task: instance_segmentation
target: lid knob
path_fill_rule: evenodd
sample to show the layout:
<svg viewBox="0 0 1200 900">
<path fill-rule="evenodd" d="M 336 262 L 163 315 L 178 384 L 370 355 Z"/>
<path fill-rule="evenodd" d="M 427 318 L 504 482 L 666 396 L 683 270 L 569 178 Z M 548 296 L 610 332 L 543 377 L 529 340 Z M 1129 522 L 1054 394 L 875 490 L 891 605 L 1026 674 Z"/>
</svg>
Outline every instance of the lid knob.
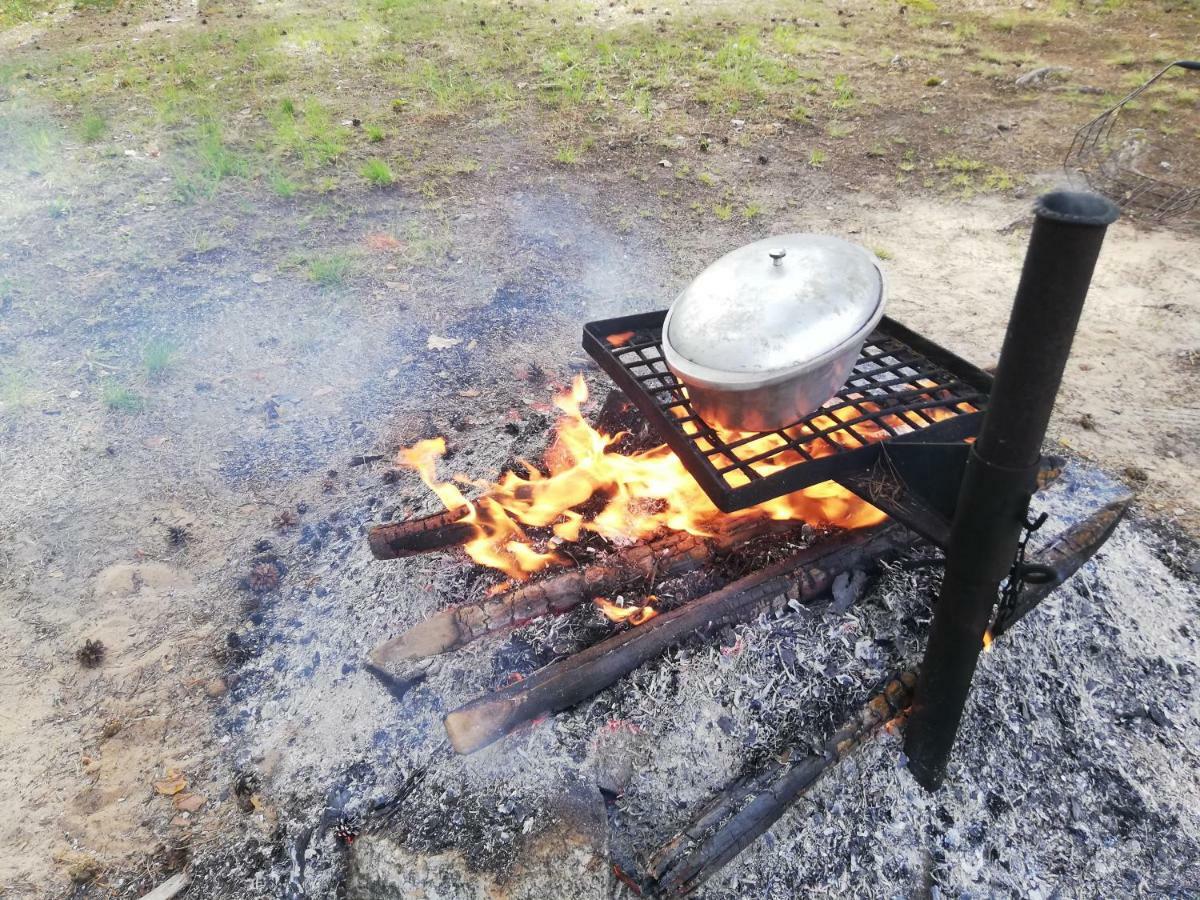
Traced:
<svg viewBox="0 0 1200 900">
<path fill-rule="evenodd" d="M 786 256 L 787 251 L 782 248 L 778 248 L 769 251 L 769 255 L 773 261 L 773 266 L 780 266 L 784 257 Z"/>
</svg>

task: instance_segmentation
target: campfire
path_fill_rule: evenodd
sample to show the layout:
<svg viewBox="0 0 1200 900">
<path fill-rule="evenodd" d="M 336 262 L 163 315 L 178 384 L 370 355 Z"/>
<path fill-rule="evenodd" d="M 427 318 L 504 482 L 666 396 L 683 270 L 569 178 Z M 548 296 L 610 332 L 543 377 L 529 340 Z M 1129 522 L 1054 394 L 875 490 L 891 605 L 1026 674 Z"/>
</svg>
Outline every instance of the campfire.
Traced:
<svg viewBox="0 0 1200 900">
<path fill-rule="evenodd" d="M 923 661 L 896 673 L 812 754 L 795 753 L 731 783 L 678 834 L 621 877 L 640 890 L 687 894 L 750 844 L 826 771 L 881 729 L 904 729 L 910 769 L 921 785 L 934 789 L 942 781 L 977 659 L 1095 553 L 1123 517 L 1129 498 L 1109 502 L 1027 557 L 1025 545 L 1047 517 L 1029 517 L 1029 497 L 1059 476 L 1063 462 L 1038 454 L 1109 211 L 1076 194 L 1044 197 L 996 379 L 886 317 L 870 335 L 839 394 L 802 419 L 773 431 L 748 433 L 720 427 L 700 416 L 664 358 L 662 312 L 588 323 L 583 345 L 617 384 L 592 423 L 585 416 L 588 388 L 580 376 L 553 401 L 561 414 L 541 460 L 514 459 L 494 482 L 446 474 L 447 442 L 438 436 L 401 449 L 396 463 L 415 472 L 446 507 L 440 513 L 374 527 L 368 538 L 376 558 L 391 559 L 458 548 L 499 578 L 480 598 L 450 606 L 375 647 L 370 669 L 392 688 L 416 681 L 431 658 L 589 603 L 609 622 L 607 636 L 452 710 L 443 719 L 450 746 L 460 754 L 474 753 L 505 738 L 520 726 L 581 703 L 673 647 L 761 617 L 824 604 L 852 606 L 860 576 L 919 547 L 946 552 L 923 563 L 947 569 Z"/>
<path fill-rule="evenodd" d="M 475 562 L 498 570 L 520 582 L 541 570 L 571 563 L 554 545 L 578 541 L 586 531 L 623 546 L 669 531 L 710 539 L 742 520 L 794 522 L 857 528 L 880 523 L 885 515 L 837 483 L 827 482 L 730 513 L 721 513 L 666 444 L 628 455 L 615 452 L 628 432 L 605 433 L 586 422 L 581 409 L 588 399 L 587 383 L 578 376 L 571 387 L 553 400 L 562 415 L 544 460 L 536 464 L 520 460 L 494 484 L 478 484 L 461 477 L 448 481 L 438 480 L 437 461 L 447 453 L 444 437 L 420 442 L 400 452 L 397 462 L 416 471 L 447 508 L 435 521 L 453 521 L 457 527 L 445 535 L 446 543 L 459 543 Z M 386 533 L 396 556 L 402 555 L 403 535 L 424 526 L 409 523 Z M 753 436 L 746 451 L 757 455 L 772 436 Z M 478 498 L 468 502 L 461 489 L 475 488 Z M 788 466 L 786 457 L 772 464 L 777 469 Z M 542 534 L 535 540 L 529 529 L 538 529 Z"/>
</svg>

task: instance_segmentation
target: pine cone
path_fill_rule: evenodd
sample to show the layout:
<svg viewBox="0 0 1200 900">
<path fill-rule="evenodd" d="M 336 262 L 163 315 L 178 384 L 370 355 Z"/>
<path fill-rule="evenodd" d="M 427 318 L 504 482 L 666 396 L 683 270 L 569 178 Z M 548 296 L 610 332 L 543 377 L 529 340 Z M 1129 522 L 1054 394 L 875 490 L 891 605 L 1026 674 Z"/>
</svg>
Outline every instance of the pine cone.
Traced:
<svg viewBox="0 0 1200 900">
<path fill-rule="evenodd" d="M 96 668 L 102 663 L 106 652 L 106 648 L 102 641 L 89 639 L 76 651 L 76 657 L 79 663 L 86 668 Z"/>
<path fill-rule="evenodd" d="M 278 587 L 280 580 L 279 570 L 273 562 L 262 562 L 255 565 L 248 576 L 247 581 L 251 590 L 257 593 L 265 593 Z"/>
<path fill-rule="evenodd" d="M 295 527 L 299 522 L 299 518 L 297 514 L 290 510 L 284 510 L 274 517 L 273 522 L 274 526 L 277 531 L 284 531 Z"/>
</svg>

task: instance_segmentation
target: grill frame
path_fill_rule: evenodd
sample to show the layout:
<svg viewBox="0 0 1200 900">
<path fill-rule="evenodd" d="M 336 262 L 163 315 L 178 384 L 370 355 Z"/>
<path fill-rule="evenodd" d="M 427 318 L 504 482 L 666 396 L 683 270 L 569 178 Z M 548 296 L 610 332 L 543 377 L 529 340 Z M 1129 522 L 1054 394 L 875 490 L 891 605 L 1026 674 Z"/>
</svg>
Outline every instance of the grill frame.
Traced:
<svg viewBox="0 0 1200 900">
<path fill-rule="evenodd" d="M 582 346 L 637 406 L 713 502 L 723 512 L 733 512 L 821 482 L 864 471 L 874 465 L 883 446 L 896 443 L 941 443 L 961 441 L 978 433 L 992 384 L 992 376 L 886 316 L 868 339 L 851 376 L 830 404 L 808 417 L 775 432 L 788 443 L 766 455 L 766 459 L 789 448 L 811 458 L 804 446 L 820 441 L 834 448 L 831 454 L 796 463 L 765 477 L 750 467 L 765 460 L 763 453 L 744 459 L 733 452 L 761 438 L 761 434 L 726 444 L 698 417 L 680 393 L 681 384 L 666 369 L 661 350 L 661 330 L 666 311 L 662 310 L 590 322 L 584 325 Z M 949 389 L 954 397 L 906 403 L 890 402 L 873 414 L 856 405 L 865 400 L 877 401 Z M 891 372 L 899 385 L 924 377 L 936 381 L 935 386 L 887 394 L 885 382 L 868 379 Z M 850 407 L 859 416 L 832 428 L 816 428 L 811 419 Z M 947 406 L 969 403 L 976 408 L 933 423 L 920 410 Z M 869 424 L 883 428 L 890 437 L 870 441 L 854 427 Z M 882 418 L 897 415 L 916 429 L 900 435 Z M 835 431 L 851 435 L 861 446 L 846 448 L 827 437 Z M 725 473 L 741 471 L 749 481 L 736 487 L 725 482 Z M 634 336 L 620 346 L 613 346 L 606 338 L 632 331 Z M 814 432 L 800 440 L 785 433 L 807 425 Z M 852 398 L 844 395 L 875 389 L 884 393 Z M 690 436 L 682 426 L 695 421 L 698 431 Z M 684 406 L 689 414 L 678 418 L 669 410 Z M 696 439 L 706 440 L 712 449 L 697 447 Z M 914 374 L 897 374 L 896 370 L 908 367 Z M 714 457 L 724 457 L 728 465 L 714 463 Z M 897 362 L 881 365 L 887 357 Z"/>
</svg>

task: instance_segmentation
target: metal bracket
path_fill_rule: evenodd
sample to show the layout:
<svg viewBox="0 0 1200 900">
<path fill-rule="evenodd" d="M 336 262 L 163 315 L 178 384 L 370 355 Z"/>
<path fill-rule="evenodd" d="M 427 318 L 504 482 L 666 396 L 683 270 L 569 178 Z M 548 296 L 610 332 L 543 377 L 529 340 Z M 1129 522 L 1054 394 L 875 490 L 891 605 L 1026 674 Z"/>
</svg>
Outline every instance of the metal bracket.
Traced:
<svg viewBox="0 0 1200 900">
<path fill-rule="evenodd" d="M 968 443 L 928 443 L 893 441 L 879 444 L 877 459 L 869 468 L 838 477 L 839 483 L 941 548 L 946 546 L 970 447 Z"/>
</svg>

